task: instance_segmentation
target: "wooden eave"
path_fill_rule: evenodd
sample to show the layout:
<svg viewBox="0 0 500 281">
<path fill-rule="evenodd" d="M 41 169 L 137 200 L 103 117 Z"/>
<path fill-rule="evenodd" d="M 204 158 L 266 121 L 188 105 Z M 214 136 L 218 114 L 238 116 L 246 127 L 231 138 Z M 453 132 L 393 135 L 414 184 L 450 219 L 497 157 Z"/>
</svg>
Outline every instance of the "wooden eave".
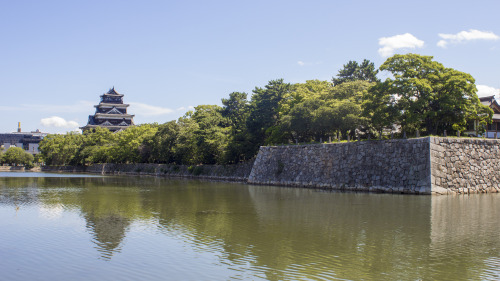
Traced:
<svg viewBox="0 0 500 281">
<path fill-rule="evenodd" d="M 97 113 L 94 115 L 94 119 L 131 119 L 136 115 L 124 114 L 111 114 L 101 113 Z"/>
<path fill-rule="evenodd" d="M 100 97 L 108 96 L 113 97 L 122 97 L 125 95 L 121 94 L 109 94 L 108 93 L 100 95 Z"/>
<path fill-rule="evenodd" d="M 107 107 L 111 108 L 114 107 L 121 108 L 125 108 L 131 106 L 128 104 L 119 104 L 105 103 L 101 103 L 97 105 L 94 105 L 94 107 L 99 108 L 103 107 L 104 108 L 109 108 Z"/>
<path fill-rule="evenodd" d="M 114 131 L 119 130 L 130 127 L 130 126 L 134 126 L 134 124 L 132 124 L 128 126 L 121 126 L 115 125 L 111 126 L 101 125 L 87 125 L 83 127 L 80 127 L 80 129 L 84 130 L 90 128 L 95 128 L 100 127 L 109 129 L 110 131 Z"/>
</svg>

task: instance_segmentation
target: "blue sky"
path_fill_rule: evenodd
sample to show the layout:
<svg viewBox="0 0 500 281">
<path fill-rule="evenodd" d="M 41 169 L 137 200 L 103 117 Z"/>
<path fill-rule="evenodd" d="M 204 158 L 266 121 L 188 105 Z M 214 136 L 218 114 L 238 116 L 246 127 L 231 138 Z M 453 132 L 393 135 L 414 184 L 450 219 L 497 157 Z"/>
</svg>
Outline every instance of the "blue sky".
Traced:
<svg viewBox="0 0 500 281">
<path fill-rule="evenodd" d="M 348 60 L 370 59 L 378 68 L 390 54 L 409 52 L 432 56 L 444 65 L 473 75 L 481 95 L 498 94 L 500 87 L 500 1 L 382 1 L 105 1 L 79 0 L 67 1 L 0 1 L 0 133 L 17 130 L 17 122 L 22 122 L 23 131 L 65 132 L 86 124 L 88 115 L 93 114 L 100 95 L 112 87 L 125 96 L 125 102 L 131 104 L 129 112 L 136 115 L 135 124 L 154 122 L 162 123 L 179 118 L 191 107 L 202 104 L 218 104 L 233 91 L 251 92 L 256 86 L 263 87 L 270 80 L 282 78 L 287 82 L 296 83 L 312 79 L 330 80 Z"/>
</svg>

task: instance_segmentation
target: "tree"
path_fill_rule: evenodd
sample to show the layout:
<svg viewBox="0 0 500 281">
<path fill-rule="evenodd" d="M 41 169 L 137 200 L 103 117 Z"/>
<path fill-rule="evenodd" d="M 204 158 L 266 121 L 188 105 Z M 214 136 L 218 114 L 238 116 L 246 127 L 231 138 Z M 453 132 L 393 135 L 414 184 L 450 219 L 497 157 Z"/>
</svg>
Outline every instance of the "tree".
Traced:
<svg viewBox="0 0 500 281">
<path fill-rule="evenodd" d="M 364 94 L 367 91 L 377 83 L 360 80 L 355 80 L 357 81 L 352 81 L 346 82 L 331 88 L 331 89 L 327 96 L 321 97 L 326 100 L 348 100 L 354 103 L 361 105 L 365 97 Z"/>
<path fill-rule="evenodd" d="M 229 95 L 229 99 L 222 99 L 223 107 L 221 112 L 223 117 L 228 119 L 231 126 L 231 130 L 225 152 L 224 163 L 236 163 L 247 160 L 253 156 L 251 148 L 252 148 L 246 122 L 250 113 L 250 105 L 247 99 L 247 93 L 234 92 Z"/>
<path fill-rule="evenodd" d="M 374 63 L 364 58 L 363 63 L 359 64 L 355 61 L 349 61 L 347 64 L 343 65 L 343 69 L 339 70 L 339 73 L 337 74 L 337 78 L 333 77 L 332 80 L 333 84 L 336 86 L 346 82 L 360 80 L 371 82 L 377 82 L 379 81 L 376 76 L 378 72 L 375 68 Z"/>
<path fill-rule="evenodd" d="M 82 142 L 75 156 L 73 162 L 79 165 L 87 165 L 97 163 L 104 163 L 108 162 L 110 157 L 109 154 L 110 149 L 114 143 L 115 139 L 115 135 L 109 129 L 101 127 L 97 127 L 85 131 L 82 136 Z"/>
<path fill-rule="evenodd" d="M 296 139 L 299 140 L 309 141 L 314 138 L 320 133 L 316 124 L 317 119 L 315 117 L 318 109 L 325 106 L 325 102 L 322 100 L 316 98 L 312 98 L 304 101 L 298 104 L 291 109 L 289 115 L 289 127 L 292 132 L 293 130 Z"/>
<path fill-rule="evenodd" d="M 180 164 L 199 164 L 198 160 L 197 141 L 194 133 L 198 130 L 199 126 L 196 121 L 192 119 L 193 111 L 188 111 L 184 116 L 179 118 L 177 122 L 179 126 L 177 141 L 174 147 L 173 151 L 174 155 L 175 163 Z"/>
<path fill-rule="evenodd" d="M 179 135 L 180 126 L 175 120 L 173 121 L 167 122 L 159 126 L 158 130 L 152 138 L 150 145 L 151 154 L 149 158 L 149 162 L 158 163 L 172 163 L 176 161 L 175 156 L 174 149 L 177 143 L 177 139 Z"/>
<path fill-rule="evenodd" d="M 44 160 L 47 165 L 62 165 L 77 164 L 75 156 L 77 155 L 77 151 L 79 150 L 83 140 L 83 136 L 81 134 L 74 132 L 70 132 L 65 135 L 51 134 L 47 135 L 39 144 L 39 149 Z"/>
<path fill-rule="evenodd" d="M 287 138 L 297 141 L 309 141 L 327 137 L 339 132 L 345 137 L 349 132 L 354 134 L 355 130 L 366 123 L 366 119 L 361 115 L 364 93 L 376 83 L 359 80 L 346 82 L 336 86 L 332 86 L 328 81 L 309 80 L 305 83 L 301 83 L 292 85 L 292 90 L 288 93 L 282 106 L 283 112 L 281 123 L 277 126 L 273 127 L 281 135 Z"/>
<path fill-rule="evenodd" d="M 230 125 L 236 130 L 242 129 L 245 125 L 246 120 L 249 114 L 249 104 L 247 100 L 247 94 L 238 92 L 232 92 L 227 99 L 222 98 L 223 107 L 221 111 L 222 116 L 230 120 Z"/>
<path fill-rule="evenodd" d="M 433 61 L 433 57 L 413 54 L 395 55 L 387 59 L 379 70 L 391 72 L 394 78 L 387 78 L 383 85 L 372 91 L 372 101 L 386 101 L 386 107 L 394 107 L 390 109 L 379 108 L 374 109 L 367 106 L 367 110 L 375 117 L 376 110 L 383 115 L 390 112 L 393 116 L 397 110 L 399 114 L 398 121 L 403 130 L 412 131 L 417 130 L 424 131 L 428 134 L 436 134 L 444 130 L 465 130 L 468 122 L 472 120 L 478 120 L 482 124 L 491 123 L 493 111 L 480 103 L 476 93 L 475 79 L 469 74 L 445 67 L 440 63 Z M 391 96 L 393 102 L 388 102 Z"/>
<path fill-rule="evenodd" d="M 154 124 L 143 124 L 136 126 L 131 126 L 122 131 L 116 132 L 114 137 L 116 138 L 115 142 L 112 146 L 109 151 L 109 159 L 114 163 L 138 163 L 143 162 L 144 158 L 141 154 L 141 149 L 144 144 L 146 140 L 151 140 L 158 130 L 158 126 Z"/>
<path fill-rule="evenodd" d="M 381 134 L 384 129 L 393 129 L 393 125 L 397 123 L 401 114 L 396 105 L 397 100 L 395 96 L 390 94 L 388 81 L 384 82 L 378 83 L 367 91 L 364 96 L 363 109 L 363 113 L 362 115 L 370 120 L 370 126 Z"/>
<path fill-rule="evenodd" d="M 7 150 L 3 155 L 3 162 L 7 163 L 14 166 L 23 165 L 28 166 L 32 166 L 32 164 L 34 159 L 33 155 L 23 150 L 22 148 L 18 147 L 11 147 L 7 149 Z"/>
<path fill-rule="evenodd" d="M 327 81 L 315 80 L 308 80 L 304 83 L 299 83 L 292 85 L 291 90 L 285 97 L 285 101 L 281 107 L 283 115 L 288 113 L 294 106 L 300 103 L 305 100 L 312 99 L 319 99 L 326 100 L 330 94 L 333 90 L 332 84 Z"/>
<path fill-rule="evenodd" d="M 251 102 L 251 111 L 247 121 L 247 126 L 251 140 L 252 146 L 252 150 L 256 153 L 260 145 L 271 142 L 276 142 L 280 141 L 282 136 L 278 136 L 274 135 L 271 139 L 272 129 L 271 127 L 276 126 L 280 123 L 282 108 L 281 108 L 286 102 L 285 98 L 287 98 L 291 90 L 291 84 L 283 82 L 283 79 L 269 81 L 265 88 L 256 87 L 253 91 L 253 94 Z"/>
<path fill-rule="evenodd" d="M 225 153 L 229 139 L 229 134 L 231 129 L 226 118 L 223 118 L 221 114 L 222 108 L 216 105 L 202 105 L 195 107 L 195 111 L 191 118 L 198 124 L 198 129 L 194 132 L 197 146 L 199 163 L 210 164 L 223 163 Z"/>
</svg>

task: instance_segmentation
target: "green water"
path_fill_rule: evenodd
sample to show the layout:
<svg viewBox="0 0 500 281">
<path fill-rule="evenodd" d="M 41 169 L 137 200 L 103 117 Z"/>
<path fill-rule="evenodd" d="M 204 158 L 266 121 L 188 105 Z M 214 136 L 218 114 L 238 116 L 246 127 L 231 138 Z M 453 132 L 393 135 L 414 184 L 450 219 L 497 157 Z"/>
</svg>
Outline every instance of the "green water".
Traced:
<svg viewBox="0 0 500 281">
<path fill-rule="evenodd" d="M 358 193 L 339 193 L 307 189 L 247 185 L 243 184 L 131 177 L 95 177 L 24 173 L 0 173 L 0 280 L 226 280 L 230 279 L 257 280 L 500 280 L 500 196 L 496 194 L 465 196 L 422 196 Z"/>
</svg>

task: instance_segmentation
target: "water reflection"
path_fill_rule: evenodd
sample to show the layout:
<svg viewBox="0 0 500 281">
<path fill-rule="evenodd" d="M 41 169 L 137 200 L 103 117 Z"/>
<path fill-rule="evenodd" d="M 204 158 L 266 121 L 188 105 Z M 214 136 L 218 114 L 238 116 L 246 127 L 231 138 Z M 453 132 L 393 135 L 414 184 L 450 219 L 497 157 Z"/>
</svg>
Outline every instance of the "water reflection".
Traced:
<svg viewBox="0 0 500 281">
<path fill-rule="evenodd" d="M 432 203 L 431 230 L 431 240 L 429 257 L 433 262 L 433 271 L 438 278 L 445 278 L 449 274 L 459 274 L 465 279 L 486 279 L 493 277 L 498 280 L 500 276 L 497 265 L 500 264 L 500 194 L 486 195 L 477 194 L 475 195 L 451 197 L 446 195 L 433 198 Z M 446 273 L 443 269 L 437 267 L 445 267 Z"/>
<path fill-rule="evenodd" d="M 498 279 L 500 228 L 500 208 L 498 195 L 444 196 L 439 197 L 357 193 L 333 193 L 309 189 L 283 188 L 222 183 L 128 177 L 122 178 L 43 178 L 0 178 L 0 206 L 34 205 L 77 213 L 85 220 L 86 229 L 92 236 L 92 243 L 102 259 L 110 261 L 119 256 L 127 256 L 126 249 L 137 242 L 148 254 L 140 256 L 151 274 L 165 274 L 165 267 L 155 266 L 153 258 L 172 250 L 161 242 L 163 237 L 171 237 L 190 247 L 199 255 L 214 253 L 218 262 L 209 264 L 217 269 L 209 272 L 209 277 L 217 276 L 221 268 L 227 268 L 224 278 L 284 280 L 289 279 L 388 279 L 397 280 L 420 279 Z M 194 279 L 214 279 L 197 277 L 207 274 L 206 268 L 189 268 L 197 274 Z M 160 242 L 149 245 L 148 240 Z M 186 264 L 195 262 L 187 259 Z"/>
</svg>

